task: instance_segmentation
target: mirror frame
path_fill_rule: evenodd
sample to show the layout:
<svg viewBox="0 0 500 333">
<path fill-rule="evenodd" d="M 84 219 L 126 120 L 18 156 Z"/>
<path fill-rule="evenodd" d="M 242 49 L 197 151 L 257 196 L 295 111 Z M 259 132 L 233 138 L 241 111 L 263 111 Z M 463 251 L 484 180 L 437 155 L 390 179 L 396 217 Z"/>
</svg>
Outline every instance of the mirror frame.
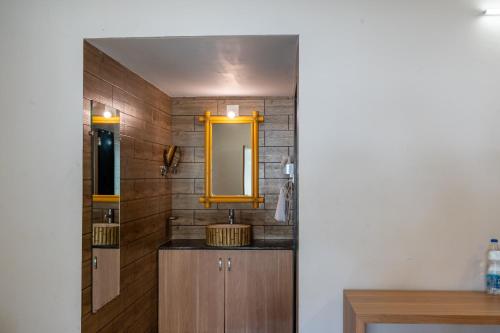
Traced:
<svg viewBox="0 0 500 333">
<path fill-rule="evenodd" d="M 210 111 L 206 111 L 204 116 L 199 116 L 199 121 L 205 123 L 205 195 L 199 198 L 199 202 L 204 204 L 205 208 L 210 208 L 212 203 L 252 203 L 253 208 L 258 208 L 260 203 L 264 203 L 264 197 L 259 196 L 259 124 L 264 122 L 264 117 L 259 115 L 259 112 L 253 111 L 251 116 L 239 116 L 234 118 L 230 118 L 226 116 L 212 116 Z M 213 124 L 251 124 L 252 161 L 252 193 L 250 196 L 244 195 L 214 195 L 212 192 L 212 138 Z"/>
</svg>

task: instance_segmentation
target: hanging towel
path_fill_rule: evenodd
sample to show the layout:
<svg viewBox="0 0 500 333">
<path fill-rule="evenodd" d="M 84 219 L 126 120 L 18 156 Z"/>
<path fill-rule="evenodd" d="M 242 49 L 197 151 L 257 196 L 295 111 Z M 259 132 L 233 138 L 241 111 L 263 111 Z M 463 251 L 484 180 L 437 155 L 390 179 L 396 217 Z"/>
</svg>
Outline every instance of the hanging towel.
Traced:
<svg viewBox="0 0 500 333">
<path fill-rule="evenodd" d="M 279 198 L 278 199 L 276 211 L 274 219 L 279 222 L 284 223 L 287 221 L 287 214 L 286 210 L 287 202 L 287 195 L 285 186 L 283 186 L 280 190 Z"/>
</svg>

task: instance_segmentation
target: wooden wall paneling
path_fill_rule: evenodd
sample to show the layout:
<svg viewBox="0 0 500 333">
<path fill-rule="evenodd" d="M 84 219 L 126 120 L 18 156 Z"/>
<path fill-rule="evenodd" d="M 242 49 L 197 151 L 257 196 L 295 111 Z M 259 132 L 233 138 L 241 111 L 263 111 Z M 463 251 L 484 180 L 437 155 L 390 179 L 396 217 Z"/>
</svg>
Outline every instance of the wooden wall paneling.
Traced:
<svg viewBox="0 0 500 333">
<path fill-rule="evenodd" d="M 93 314 L 89 311 L 84 313 L 82 325 L 82 332 L 97 332 L 111 322 L 131 305 L 137 301 L 142 296 L 152 289 L 157 289 L 157 253 L 152 253 L 125 267 L 122 266 L 120 278 L 121 280 L 121 286 L 120 295 L 102 308 L 97 313 Z M 85 308 L 90 308 L 85 302 L 84 304 Z"/>
<path fill-rule="evenodd" d="M 91 272 L 91 260 L 87 260 L 82 263 L 82 288 L 85 289 L 91 286 L 92 273 Z"/>
<path fill-rule="evenodd" d="M 128 307 L 111 322 L 99 331 L 101 333 L 110 333 L 131 332 L 135 333 L 148 332 L 154 332 L 157 326 L 156 321 L 156 297 L 157 290 L 154 288 L 147 292 L 133 304 Z"/>
<path fill-rule="evenodd" d="M 183 153 L 177 174 L 171 176 L 172 180 L 172 203 L 173 215 L 179 217 L 170 230 L 172 239 L 191 238 L 205 238 L 205 229 L 198 226 L 227 221 L 227 209 L 236 208 L 236 222 L 247 223 L 254 225 L 254 238 L 258 239 L 293 238 L 293 221 L 288 225 L 279 224 L 273 219 L 280 188 L 288 177 L 282 173 L 281 164 L 282 157 L 294 153 L 294 134 L 295 124 L 294 111 L 295 103 L 294 98 L 284 97 L 271 98 L 267 97 L 219 97 L 214 98 L 194 97 L 190 98 L 172 98 L 172 123 L 173 143 L 180 146 Z M 221 115 L 225 114 L 225 109 L 228 104 L 240 104 L 240 115 L 250 114 L 253 109 L 262 113 L 266 116 L 264 123 L 260 125 L 259 135 L 260 155 L 259 187 L 266 200 L 259 209 L 260 213 L 253 213 L 251 205 L 245 204 L 220 204 L 212 206 L 218 213 L 205 209 L 198 199 L 204 192 L 204 124 L 198 121 L 197 116 L 201 115 L 208 110 Z"/>
<path fill-rule="evenodd" d="M 168 239 L 167 219 L 171 212 L 171 197 L 170 182 L 160 176 L 159 167 L 162 160 L 162 149 L 171 143 L 171 102 L 170 97 L 93 46 L 84 42 L 83 103 L 83 173 L 82 177 L 84 186 L 82 228 L 82 332 L 120 332 L 129 330 L 135 332 L 155 332 L 157 323 L 157 248 Z M 90 110 L 90 100 L 95 100 L 120 110 L 122 118 L 121 129 L 121 194 L 122 204 L 121 217 L 122 227 L 121 231 L 120 270 L 120 295 L 104 306 L 95 314 L 91 313 L 92 294 L 90 268 L 91 251 L 90 240 L 91 206 L 90 159 L 90 139 L 88 135 Z"/>
</svg>

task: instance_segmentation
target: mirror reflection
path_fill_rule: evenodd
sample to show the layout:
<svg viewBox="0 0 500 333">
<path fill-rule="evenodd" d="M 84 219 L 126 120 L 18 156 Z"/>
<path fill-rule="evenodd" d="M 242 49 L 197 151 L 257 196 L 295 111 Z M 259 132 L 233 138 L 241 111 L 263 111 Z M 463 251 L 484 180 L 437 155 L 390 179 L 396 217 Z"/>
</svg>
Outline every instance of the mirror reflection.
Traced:
<svg viewBox="0 0 500 333">
<path fill-rule="evenodd" d="M 120 114 L 118 110 L 92 100 L 91 107 L 92 164 L 92 311 L 95 312 L 119 294 L 120 286 L 120 185 Z"/>
<path fill-rule="evenodd" d="M 93 233 L 93 247 L 118 247 L 119 243 L 119 231 L 118 233 L 119 219 L 120 187 L 120 115 L 118 110 L 92 100 L 91 108 L 92 132 L 92 153 L 93 173 L 92 182 L 93 186 L 92 207 Z"/>
<path fill-rule="evenodd" d="M 120 120 L 119 111 L 115 109 L 108 107 L 101 103 L 93 102 L 92 107 L 93 154 L 93 191 L 94 195 L 120 195 Z"/>
<path fill-rule="evenodd" d="M 213 124 L 212 131 L 212 195 L 239 195 L 252 196 L 252 125 L 248 123 L 242 124 Z"/>
</svg>

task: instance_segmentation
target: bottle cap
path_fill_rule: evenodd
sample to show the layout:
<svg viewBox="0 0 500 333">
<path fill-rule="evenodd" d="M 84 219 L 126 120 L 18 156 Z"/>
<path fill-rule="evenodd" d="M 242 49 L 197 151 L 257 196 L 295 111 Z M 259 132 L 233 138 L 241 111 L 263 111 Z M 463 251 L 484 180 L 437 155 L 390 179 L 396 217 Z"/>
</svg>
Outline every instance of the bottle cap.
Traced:
<svg viewBox="0 0 500 333">
<path fill-rule="evenodd" d="M 498 239 L 491 239 L 491 243 L 498 243 Z"/>
</svg>

